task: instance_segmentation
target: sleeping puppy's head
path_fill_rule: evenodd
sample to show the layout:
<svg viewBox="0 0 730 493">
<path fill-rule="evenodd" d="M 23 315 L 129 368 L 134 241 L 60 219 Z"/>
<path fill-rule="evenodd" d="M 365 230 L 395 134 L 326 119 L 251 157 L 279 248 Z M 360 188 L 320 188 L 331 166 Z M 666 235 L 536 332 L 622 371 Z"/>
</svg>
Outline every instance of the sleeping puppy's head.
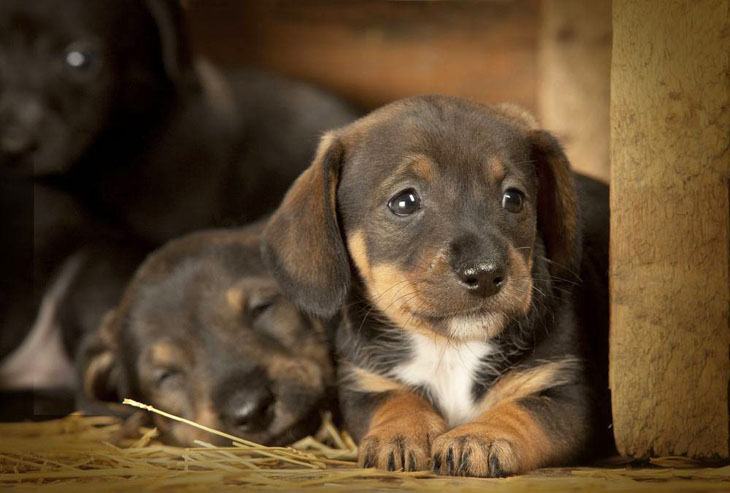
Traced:
<svg viewBox="0 0 730 493">
<path fill-rule="evenodd" d="M 182 31 L 180 8 L 176 0 L 3 0 L 0 4 L 0 167 L 31 176 L 65 173 L 111 123 L 129 126 L 129 120 L 139 116 L 138 126 L 149 119 L 174 92 L 194 85 L 189 53 Z"/>
<path fill-rule="evenodd" d="M 314 314 L 329 315 L 343 305 L 352 289 L 360 289 L 370 305 L 397 327 L 462 340 L 484 340 L 500 333 L 509 321 L 525 316 L 536 302 L 534 294 L 556 280 L 564 280 L 577 270 L 579 255 L 574 184 L 567 160 L 554 138 L 537 127 L 532 117 L 509 105 L 491 108 L 450 97 L 432 96 L 402 100 L 379 109 L 363 119 L 325 136 L 311 167 L 295 182 L 265 231 L 263 253 L 273 272 L 294 301 Z"/>
<path fill-rule="evenodd" d="M 107 316 L 100 330 L 83 343 L 78 361 L 86 401 L 112 403 L 130 397 L 207 426 L 264 444 L 282 444 L 298 439 L 316 428 L 333 379 L 331 361 L 323 326 L 309 319 L 283 297 L 272 277 L 266 273 L 260 257 L 258 235 L 245 235 L 239 231 L 201 232 L 172 242 L 151 255 L 141 267 L 128 287 L 118 307 Z M 217 441 L 216 437 L 189 426 L 155 416 L 155 423 L 167 443 L 190 446 L 194 440 Z"/>
</svg>

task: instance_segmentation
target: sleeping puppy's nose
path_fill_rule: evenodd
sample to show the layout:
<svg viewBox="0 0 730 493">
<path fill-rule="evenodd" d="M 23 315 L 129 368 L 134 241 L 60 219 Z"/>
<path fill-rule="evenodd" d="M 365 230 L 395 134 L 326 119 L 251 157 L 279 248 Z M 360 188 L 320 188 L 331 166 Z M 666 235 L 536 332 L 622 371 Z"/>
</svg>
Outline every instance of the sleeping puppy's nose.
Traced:
<svg viewBox="0 0 730 493">
<path fill-rule="evenodd" d="M 264 386 L 254 386 L 252 387 L 242 388 L 234 392 L 230 397 L 225 407 L 221 412 L 221 418 L 228 428 L 243 433 L 249 433 L 263 430 L 268 426 L 273 416 L 273 412 L 274 397 L 270 390 Z"/>
<path fill-rule="evenodd" d="M 468 290 L 477 296 L 488 297 L 497 293 L 500 289 L 504 281 L 505 275 L 505 268 L 501 263 L 493 261 L 484 261 L 486 262 L 469 263 L 463 264 L 456 269 L 457 276 L 461 284 Z"/>
</svg>

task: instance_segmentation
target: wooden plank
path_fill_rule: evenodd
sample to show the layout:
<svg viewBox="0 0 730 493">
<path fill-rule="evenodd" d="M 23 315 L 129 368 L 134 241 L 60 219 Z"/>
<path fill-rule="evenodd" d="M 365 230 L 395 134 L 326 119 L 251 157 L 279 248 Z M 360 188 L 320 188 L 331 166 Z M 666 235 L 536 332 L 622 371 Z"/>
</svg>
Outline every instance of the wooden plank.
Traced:
<svg viewBox="0 0 730 493">
<path fill-rule="evenodd" d="M 539 2 L 535 0 L 434 2 L 393 2 L 385 0 L 283 0 L 277 1 L 191 0 L 187 2 L 194 42 L 200 52 L 220 63 L 231 65 L 249 64 L 313 82 L 337 92 L 366 109 L 373 108 L 391 100 L 415 94 L 440 93 L 462 96 L 483 102 L 515 101 L 533 112 L 536 108 L 535 100 L 537 35 L 539 23 Z"/>
<path fill-rule="evenodd" d="M 543 5 L 543 15 L 539 54 L 540 75 L 538 89 L 539 114 L 542 124 L 560 139 L 574 168 L 578 171 L 607 182 L 610 174 L 609 157 L 609 119 L 611 40 L 611 0 L 544 0 Z"/>
<path fill-rule="evenodd" d="M 730 152 L 730 0 L 643 0 L 613 0 L 613 52 L 611 90 L 612 169 L 611 272 L 612 319 L 610 375 L 616 440 L 621 453 L 629 456 L 684 455 L 695 457 L 728 457 L 728 399 L 730 331 L 728 313 L 730 298 L 729 266 L 730 248 L 729 168 Z"/>
</svg>

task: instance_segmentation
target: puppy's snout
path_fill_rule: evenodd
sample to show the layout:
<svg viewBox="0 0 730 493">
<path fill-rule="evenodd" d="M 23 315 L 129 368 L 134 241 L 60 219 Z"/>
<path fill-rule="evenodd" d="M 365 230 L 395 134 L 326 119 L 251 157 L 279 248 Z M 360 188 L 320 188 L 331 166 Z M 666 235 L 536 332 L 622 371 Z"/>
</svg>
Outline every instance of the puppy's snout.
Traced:
<svg viewBox="0 0 730 493">
<path fill-rule="evenodd" d="M 507 265 L 505 257 L 496 238 L 482 237 L 475 235 L 466 235 L 451 243 L 451 264 L 456 277 L 460 285 L 473 295 L 485 298 L 497 294 L 504 283 L 507 272 Z"/>
<path fill-rule="evenodd" d="M 267 386 L 255 384 L 251 386 L 239 389 L 232 394 L 221 413 L 221 419 L 229 429 L 242 433 L 249 433 L 265 430 L 273 418 L 274 395 Z"/>
<path fill-rule="evenodd" d="M 10 155 L 21 155 L 32 151 L 37 147 L 37 143 L 31 134 L 31 133 L 23 129 L 15 127 L 11 127 L 3 130 L 0 136 L 0 148 L 3 153 Z"/>
<path fill-rule="evenodd" d="M 36 136 L 43 114 L 43 107 L 37 99 L 26 95 L 16 94 L 18 95 L 6 95 L 0 103 L 0 151 L 7 155 L 21 155 L 35 150 L 38 145 Z"/>
<path fill-rule="evenodd" d="M 465 264 L 456 269 L 456 273 L 462 285 L 468 290 L 476 295 L 483 297 L 491 296 L 497 293 L 500 289 L 504 281 L 505 275 L 505 269 L 503 265 L 493 261 L 473 263 Z"/>
</svg>

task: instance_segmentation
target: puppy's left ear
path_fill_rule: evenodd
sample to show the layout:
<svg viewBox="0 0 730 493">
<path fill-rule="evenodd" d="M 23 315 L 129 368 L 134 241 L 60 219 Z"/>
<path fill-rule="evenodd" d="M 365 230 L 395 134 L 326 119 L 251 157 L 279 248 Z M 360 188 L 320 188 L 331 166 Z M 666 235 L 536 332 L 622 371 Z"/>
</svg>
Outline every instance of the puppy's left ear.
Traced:
<svg viewBox="0 0 730 493">
<path fill-rule="evenodd" d="M 199 85 L 195 71 L 183 11 L 179 0 L 145 0 L 147 7 L 155 22 L 158 31 L 161 48 L 161 54 L 166 74 L 175 84 L 179 89 L 198 89 Z"/>
<path fill-rule="evenodd" d="M 573 174 L 568 160 L 559 143 L 550 133 L 542 130 L 534 130 L 530 132 L 532 147 L 532 158 L 535 163 L 538 180 L 538 230 L 545 244 L 548 258 L 551 262 L 549 266 L 550 273 L 558 278 L 569 279 L 576 277 L 579 270 L 581 252 L 577 197 Z"/>
<path fill-rule="evenodd" d="M 344 155 L 344 146 L 335 135 L 331 133 L 322 138 L 313 163 L 301 174 L 288 191 L 280 206 L 273 215 L 264 231 L 262 242 L 262 254 L 272 273 L 289 299 L 305 311 L 318 316 L 329 317 L 335 314 L 345 301 L 350 285 L 350 270 L 348 258 L 338 223 L 336 194 Z"/>
</svg>

